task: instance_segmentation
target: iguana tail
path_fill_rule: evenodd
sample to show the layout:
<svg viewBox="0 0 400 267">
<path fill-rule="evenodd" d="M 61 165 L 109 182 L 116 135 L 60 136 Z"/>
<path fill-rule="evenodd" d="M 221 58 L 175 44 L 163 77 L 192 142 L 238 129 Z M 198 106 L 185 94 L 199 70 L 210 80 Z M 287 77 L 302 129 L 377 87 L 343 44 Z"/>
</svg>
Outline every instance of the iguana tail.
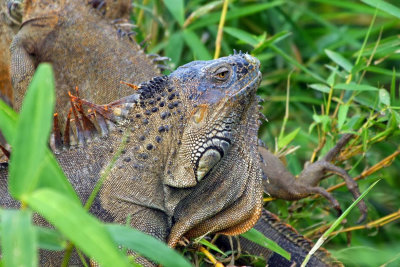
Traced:
<svg viewBox="0 0 400 267">
<path fill-rule="evenodd" d="M 300 266 L 306 256 L 313 246 L 314 244 L 303 236 L 298 233 L 294 228 L 280 221 L 278 217 L 264 209 L 260 218 L 254 228 L 263 233 L 267 237 L 275 242 L 291 254 L 291 260 L 289 261 L 281 256 L 266 249 L 254 243 L 243 238 L 240 238 L 240 243 L 242 251 L 246 251 L 253 255 L 261 256 L 265 258 L 268 266 Z M 335 259 L 324 249 L 320 247 L 313 255 L 307 265 L 308 267 L 321 266 L 343 266 L 340 262 Z"/>
</svg>

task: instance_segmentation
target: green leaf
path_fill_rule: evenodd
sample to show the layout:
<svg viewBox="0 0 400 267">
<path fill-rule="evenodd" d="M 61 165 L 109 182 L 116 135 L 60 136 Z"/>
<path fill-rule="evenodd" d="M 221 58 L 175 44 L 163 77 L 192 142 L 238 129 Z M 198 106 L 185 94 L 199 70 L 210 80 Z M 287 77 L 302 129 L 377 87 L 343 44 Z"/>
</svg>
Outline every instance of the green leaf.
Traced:
<svg viewBox="0 0 400 267">
<path fill-rule="evenodd" d="M 11 165 L 15 164 L 15 166 L 10 166 L 10 169 L 14 168 L 14 170 L 25 169 L 20 167 L 25 165 L 25 156 L 37 163 L 37 166 L 30 166 L 35 170 L 31 173 L 22 173 L 22 175 L 28 175 L 25 180 L 18 177 L 10 182 L 15 186 L 17 190 L 28 192 L 27 188 L 30 188 L 30 191 L 39 187 L 50 187 L 69 196 L 71 200 L 80 203 L 80 200 L 69 182 L 66 178 L 54 157 L 47 146 L 48 137 L 43 141 L 44 137 L 42 136 L 41 144 L 44 149 L 44 155 L 39 163 L 37 159 L 31 159 L 34 157 L 39 157 L 34 149 L 37 145 L 36 140 L 31 141 L 34 144 L 29 144 L 25 147 L 18 143 L 13 149 L 13 154 L 17 153 L 18 158 L 16 163 L 13 161 L 10 162 Z M 39 131 L 45 134 L 48 132 L 43 129 L 37 130 L 40 126 L 42 122 L 35 120 L 38 125 L 33 125 L 31 120 L 27 117 L 37 113 L 26 114 L 25 122 L 19 122 L 19 115 L 4 103 L 0 100 L 0 129 L 9 143 L 12 144 L 17 135 L 29 135 L 28 139 L 30 140 L 30 131 L 24 133 L 16 129 L 19 127 L 33 129 L 32 131 Z M 46 86 L 45 81 L 37 81 L 33 93 L 27 92 L 27 101 L 33 101 L 28 98 L 36 98 L 38 95 L 53 94 L 53 88 L 50 93 L 46 91 L 51 89 Z M 45 65 L 44 72 L 40 72 L 38 79 L 43 78 L 43 75 L 51 75 L 46 79 L 52 79 L 51 70 L 47 67 L 50 65 Z M 32 155 L 28 156 L 21 154 L 28 149 L 32 152 Z M 41 108 L 40 110 L 49 116 L 49 111 L 45 111 Z M 50 103 L 45 103 L 45 105 L 51 106 Z M 39 99 L 39 103 L 43 101 L 43 99 Z M 49 127 L 49 121 L 46 126 Z M 22 141 L 26 143 L 27 139 Z M 24 161 L 19 163 L 18 160 Z M 33 173 L 37 170 L 36 175 Z M 45 84 L 45 86 L 37 86 Z"/>
<path fill-rule="evenodd" d="M 114 241 L 116 243 L 132 250 L 147 258 L 148 258 L 164 266 L 168 266 L 187 267 L 191 266 L 189 262 L 182 256 L 176 251 L 167 246 L 166 244 L 158 240 L 151 236 L 134 229 L 127 226 L 120 225 L 114 224 L 106 225 L 106 229 L 110 234 Z"/>
<path fill-rule="evenodd" d="M 16 129 L 18 117 L 18 114 L 4 102 L 3 102 L 0 97 L 0 129 L 5 138 L 6 138 L 7 142 L 11 144 L 16 134 Z"/>
<path fill-rule="evenodd" d="M 301 128 L 299 126 L 297 129 L 293 130 L 293 131 L 282 138 L 279 138 L 278 143 L 278 147 L 281 148 L 282 148 L 288 145 L 297 135 Z"/>
<path fill-rule="evenodd" d="M 215 245 L 203 238 L 202 238 L 197 242 L 219 253 L 225 256 L 227 256 L 226 254 Z"/>
<path fill-rule="evenodd" d="M 253 228 L 248 231 L 240 235 L 243 237 L 247 239 L 272 251 L 280 255 L 286 259 L 290 261 L 291 257 L 290 253 L 289 253 L 282 248 L 275 242 L 271 240 L 266 237 L 260 232 Z"/>
<path fill-rule="evenodd" d="M 339 130 L 341 130 L 347 117 L 348 112 L 350 104 L 340 105 L 338 112 L 338 126 L 337 126 Z"/>
<path fill-rule="evenodd" d="M 167 8 L 171 13 L 180 26 L 183 26 L 184 22 L 184 1 L 182 0 L 164 0 L 164 2 Z"/>
<path fill-rule="evenodd" d="M 340 54 L 335 52 L 328 49 L 325 49 L 325 52 L 329 58 L 344 69 L 348 72 L 350 73 L 353 67 L 352 63 L 345 58 L 341 55 Z"/>
<path fill-rule="evenodd" d="M 334 89 L 344 90 L 355 91 L 377 91 L 378 89 L 378 88 L 371 86 L 367 85 L 363 85 L 352 83 L 348 84 L 338 84 L 334 86 Z"/>
<path fill-rule="evenodd" d="M 371 6 L 375 7 L 380 10 L 387 12 L 387 13 L 392 15 L 395 16 L 400 19 L 400 8 L 397 7 L 393 5 L 382 0 L 360 0 L 363 2 Z"/>
<path fill-rule="evenodd" d="M 31 192 L 35 187 L 39 178 L 38 173 L 45 154 L 45 150 L 49 137 L 52 123 L 54 103 L 55 99 L 54 92 L 54 83 L 53 72 L 50 64 L 40 64 L 32 79 L 23 102 L 17 126 L 16 135 L 12 143 L 13 151 L 10 158 L 9 181 L 9 189 L 12 196 L 18 199 L 24 194 Z"/>
<path fill-rule="evenodd" d="M 1 234 L 2 240 L 2 257 L 5 266 L 37 266 L 38 261 L 36 232 L 31 222 L 32 212 L 25 210 L 3 210 L 1 214 L 1 223 L 2 229 Z"/>
<path fill-rule="evenodd" d="M 386 106 L 390 106 L 390 97 L 389 92 L 385 89 L 379 89 L 379 102 Z"/>
<path fill-rule="evenodd" d="M 183 32 L 183 36 L 187 45 L 191 48 L 192 52 L 197 60 L 211 60 L 212 58 L 211 54 L 210 54 L 205 46 L 193 31 L 188 30 L 184 30 Z"/>
<path fill-rule="evenodd" d="M 331 124 L 331 120 L 329 116 L 325 115 L 323 115 L 313 114 L 312 119 L 318 124 L 322 124 L 323 130 L 325 132 L 329 131 L 328 130 L 328 126 Z"/>
<path fill-rule="evenodd" d="M 53 225 L 87 255 L 95 260 L 102 266 L 129 266 L 128 259 L 121 252 L 113 241 L 105 226 L 94 217 L 86 212 L 79 204 L 70 201 L 67 197 L 52 190 L 46 189 L 41 189 L 25 196 L 23 200 L 34 210 L 41 215 Z"/>
<path fill-rule="evenodd" d="M 313 89 L 321 92 L 328 93 L 330 92 L 330 88 L 326 85 L 324 84 L 319 83 L 315 84 L 311 84 L 307 86 Z"/>
<path fill-rule="evenodd" d="M 256 47 L 260 42 L 259 38 L 257 38 L 257 36 L 250 34 L 247 32 L 237 28 L 229 27 L 224 27 L 224 31 L 234 37 L 245 42 L 246 43 L 254 47 Z"/>
<path fill-rule="evenodd" d="M 39 248 L 49 250 L 54 250 L 58 251 L 63 250 L 66 248 L 67 243 L 65 239 L 60 235 L 60 233 L 53 229 L 35 226 L 35 229 L 37 233 L 38 237 L 38 244 Z"/>
<path fill-rule="evenodd" d="M 175 64 L 174 68 L 177 68 L 176 63 L 177 65 L 180 61 L 182 53 L 184 42 L 182 34 L 179 32 L 175 32 L 177 33 L 172 34 L 169 39 L 168 44 L 165 49 L 165 53 L 167 57 L 171 58 L 171 61 Z"/>
</svg>

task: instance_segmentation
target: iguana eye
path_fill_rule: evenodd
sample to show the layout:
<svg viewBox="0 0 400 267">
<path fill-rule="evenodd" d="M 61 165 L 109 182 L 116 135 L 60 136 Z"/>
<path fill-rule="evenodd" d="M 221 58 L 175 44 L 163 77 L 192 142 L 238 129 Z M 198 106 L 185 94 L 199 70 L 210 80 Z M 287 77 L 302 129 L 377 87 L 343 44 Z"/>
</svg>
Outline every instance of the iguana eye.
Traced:
<svg viewBox="0 0 400 267">
<path fill-rule="evenodd" d="M 225 67 L 221 67 L 215 71 L 215 73 L 214 78 L 218 81 L 226 81 L 228 79 L 230 72 L 230 71 L 227 67 L 223 66 Z"/>
</svg>

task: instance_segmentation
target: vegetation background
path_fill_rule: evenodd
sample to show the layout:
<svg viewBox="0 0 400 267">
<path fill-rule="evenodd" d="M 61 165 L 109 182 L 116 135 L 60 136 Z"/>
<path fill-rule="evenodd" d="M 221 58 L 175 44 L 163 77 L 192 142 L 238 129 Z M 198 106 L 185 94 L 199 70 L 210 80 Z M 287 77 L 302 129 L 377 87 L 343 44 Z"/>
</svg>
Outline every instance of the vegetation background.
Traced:
<svg viewBox="0 0 400 267">
<path fill-rule="evenodd" d="M 264 100 L 262 111 L 268 119 L 260 128 L 260 137 L 286 164 L 292 174 L 299 174 L 307 161 L 314 162 L 333 146 L 341 134 L 350 132 L 357 135 L 338 158 L 336 164 L 343 167 L 358 181 L 362 192 L 380 178 L 380 181 L 364 199 L 369 207 L 367 220 L 358 226 L 355 222 L 359 215 L 355 208 L 337 230 L 331 234 L 323 246 L 347 266 L 400 266 L 400 197 L 399 161 L 400 107 L 399 61 L 400 41 L 400 3 L 396 0 L 350 0 L 344 1 L 322 0 L 226 1 L 143 0 L 133 2 L 132 19 L 136 25 L 137 41 L 143 43 L 149 53 L 157 53 L 171 58 L 170 69 L 196 59 L 205 60 L 233 53 L 234 49 L 248 52 L 261 60 L 263 79 L 258 94 Z M 131 249 L 165 266 L 190 266 L 189 262 L 162 243 L 126 226 L 102 223 L 87 212 L 100 186 L 95 188 L 90 201 L 83 206 L 47 146 L 52 120 L 54 101 L 54 83 L 51 65 L 45 64 L 39 66 L 30 86 L 19 116 L 0 101 L 1 131 L 13 148 L 9 170 L 9 193 L 22 204 L 19 210 L 0 209 L 1 266 L 38 266 L 37 249 L 66 250 L 63 266 L 68 266 L 69 253 L 76 247 L 83 262 L 88 266 L 83 254 L 96 260 L 102 266 L 135 266 L 115 244 Z M 275 200 L 265 195 L 265 206 L 313 241 L 323 234 L 338 217 L 325 199 L 315 196 L 295 202 Z M 331 190 L 344 209 L 355 201 L 338 177 L 329 176 L 320 185 Z M 38 212 L 54 225 L 55 230 L 32 225 L 32 212 Z M 199 265 L 204 266 L 205 250 L 184 251 L 188 260 L 197 257 Z M 225 256 L 204 240 L 198 242 L 209 248 L 216 258 L 221 259 Z M 248 254 L 247 259 L 253 264 L 262 266 L 263 262 Z"/>
<path fill-rule="evenodd" d="M 325 247 L 347 266 L 378 266 L 384 264 L 398 266 L 400 262 L 400 209 L 400 161 L 397 156 L 400 151 L 400 87 L 399 83 L 400 55 L 400 2 L 396 0 L 347 0 L 343 1 L 321 0 L 229 1 L 226 16 L 221 18 L 221 11 L 225 1 L 144 1 L 134 1 L 135 8 L 131 17 L 138 27 L 138 40 L 146 42 L 148 51 L 170 57 L 172 69 L 193 60 L 199 59 L 204 60 L 213 58 L 220 48 L 219 56 L 231 55 L 234 49 L 248 52 L 261 60 L 263 79 L 258 93 L 264 101 L 262 111 L 268 119 L 261 127 L 260 138 L 286 162 L 288 169 L 294 174 L 300 173 L 305 162 L 316 160 L 335 144 L 341 134 L 347 132 L 357 133 L 358 137 L 342 155 L 338 164 L 347 169 L 352 177 L 360 176 L 359 185 L 362 192 L 375 180 L 382 179 L 374 189 L 367 195 L 368 219 L 359 226 L 355 222 L 359 215 L 357 210 L 353 210 L 339 230 L 349 232 L 333 234 Z M 337 216 L 325 199 L 312 197 L 293 203 L 280 200 L 269 201 L 267 208 L 308 237 L 315 240 L 329 227 Z M 342 187 L 332 192 L 344 208 L 354 201 L 346 188 Z M 341 183 L 338 177 L 331 177 L 321 184 L 326 188 Z M 221 19 L 223 23 L 222 38 L 217 37 Z"/>
</svg>

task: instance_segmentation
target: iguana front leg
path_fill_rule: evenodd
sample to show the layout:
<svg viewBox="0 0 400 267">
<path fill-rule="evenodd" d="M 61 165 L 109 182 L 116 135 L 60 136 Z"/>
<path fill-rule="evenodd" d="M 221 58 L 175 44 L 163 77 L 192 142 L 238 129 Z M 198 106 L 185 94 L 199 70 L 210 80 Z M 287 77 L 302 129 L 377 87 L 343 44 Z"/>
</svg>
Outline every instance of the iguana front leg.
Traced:
<svg viewBox="0 0 400 267">
<path fill-rule="evenodd" d="M 280 160 L 264 146 L 259 145 L 259 152 L 262 158 L 262 162 L 261 167 L 263 171 L 264 175 L 263 183 L 265 191 L 273 197 L 292 201 L 301 199 L 309 196 L 313 194 L 319 194 L 329 200 L 333 206 L 340 214 L 341 210 L 339 203 L 332 195 L 323 188 L 317 185 L 324 179 L 327 178 L 326 174 L 330 172 L 336 174 L 344 180 L 350 192 L 353 194 L 354 198 L 358 198 L 360 194 L 357 183 L 351 178 L 345 170 L 330 163 L 338 154 L 343 147 L 350 141 L 353 136 L 352 134 L 345 134 L 338 142 L 322 159 L 310 164 L 305 167 L 298 177 L 294 177 L 286 168 Z M 358 205 L 361 213 L 359 223 L 365 219 L 367 212 L 367 208 L 364 201 L 360 201 Z"/>
</svg>

